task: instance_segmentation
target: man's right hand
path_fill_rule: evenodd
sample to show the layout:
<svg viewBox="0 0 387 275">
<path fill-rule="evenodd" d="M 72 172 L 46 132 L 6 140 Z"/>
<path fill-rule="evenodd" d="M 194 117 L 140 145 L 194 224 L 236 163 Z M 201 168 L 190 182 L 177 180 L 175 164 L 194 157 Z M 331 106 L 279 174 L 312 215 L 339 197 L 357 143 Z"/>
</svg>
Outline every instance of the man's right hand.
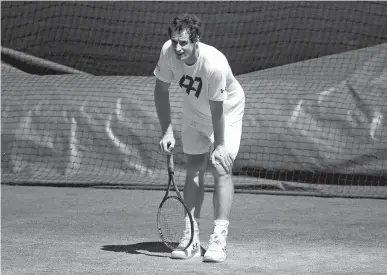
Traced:
<svg viewBox="0 0 387 275">
<path fill-rule="evenodd" d="M 159 144 L 160 144 L 161 151 L 164 153 L 171 154 L 173 149 L 175 145 L 175 140 L 173 134 L 169 133 L 166 133 L 161 140 Z"/>
</svg>

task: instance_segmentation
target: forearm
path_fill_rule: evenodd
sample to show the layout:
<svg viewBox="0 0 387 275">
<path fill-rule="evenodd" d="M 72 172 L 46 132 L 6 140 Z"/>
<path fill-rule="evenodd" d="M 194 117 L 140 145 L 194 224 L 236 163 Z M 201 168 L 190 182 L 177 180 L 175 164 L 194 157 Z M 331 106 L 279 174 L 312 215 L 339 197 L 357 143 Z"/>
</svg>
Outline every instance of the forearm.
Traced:
<svg viewBox="0 0 387 275">
<path fill-rule="evenodd" d="M 160 91 L 156 85 L 156 87 L 154 91 L 154 98 L 156 110 L 163 136 L 168 133 L 169 134 L 173 134 L 171 119 L 171 111 L 169 97 L 169 93 L 164 91 Z"/>
<path fill-rule="evenodd" d="M 214 148 L 215 148 L 220 145 L 224 145 L 224 135 L 225 123 L 225 119 L 223 111 L 223 106 L 222 102 L 218 102 L 216 103 L 211 105 L 212 120 L 214 135 Z M 216 105 L 216 106 L 213 105 L 217 104 Z"/>
</svg>

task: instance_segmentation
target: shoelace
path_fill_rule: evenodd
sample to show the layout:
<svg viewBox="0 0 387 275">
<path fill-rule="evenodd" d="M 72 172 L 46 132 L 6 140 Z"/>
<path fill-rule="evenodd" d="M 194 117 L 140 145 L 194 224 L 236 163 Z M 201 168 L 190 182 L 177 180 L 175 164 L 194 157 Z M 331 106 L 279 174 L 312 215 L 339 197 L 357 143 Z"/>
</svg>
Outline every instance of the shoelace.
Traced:
<svg viewBox="0 0 387 275">
<path fill-rule="evenodd" d="M 209 245 L 208 246 L 208 250 L 217 250 L 219 243 L 220 245 L 221 239 L 222 236 L 218 234 L 213 233 L 213 234 L 210 235 Z"/>
</svg>

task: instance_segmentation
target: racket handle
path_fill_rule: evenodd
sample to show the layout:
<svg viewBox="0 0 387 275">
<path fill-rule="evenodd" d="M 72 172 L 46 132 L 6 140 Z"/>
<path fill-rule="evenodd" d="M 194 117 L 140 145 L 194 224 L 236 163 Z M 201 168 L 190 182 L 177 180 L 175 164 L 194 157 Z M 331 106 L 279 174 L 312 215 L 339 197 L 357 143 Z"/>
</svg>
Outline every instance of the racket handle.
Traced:
<svg viewBox="0 0 387 275">
<path fill-rule="evenodd" d="M 168 154 L 167 156 L 167 160 L 168 170 L 169 174 L 173 174 L 174 172 L 174 163 L 173 154 Z"/>
</svg>

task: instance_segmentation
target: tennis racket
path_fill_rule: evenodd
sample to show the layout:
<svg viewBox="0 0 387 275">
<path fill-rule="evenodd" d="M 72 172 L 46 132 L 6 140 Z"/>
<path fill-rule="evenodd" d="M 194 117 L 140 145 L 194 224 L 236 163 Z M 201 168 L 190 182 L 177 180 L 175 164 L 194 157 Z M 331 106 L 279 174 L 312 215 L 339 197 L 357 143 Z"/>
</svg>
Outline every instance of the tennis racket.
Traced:
<svg viewBox="0 0 387 275">
<path fill-rule="evenodd" d="M 158 230 L 162 241 L 169 248 L 173 250 L 184 250 L 192 243 L 194 232 L 194 228 L 192 215 L 185 206 L 181 195 L 178 188 L 175 183 L 174 178 L 174 167 L 173 154 L 167 156 L 169 180 L 165 195 L 162 200 L 158 208 L 157 221 Z M 173 188 L 176 194 L 170 194 Z M 185 237 L 183 242 L 183 235 Z"/>
</svg>

